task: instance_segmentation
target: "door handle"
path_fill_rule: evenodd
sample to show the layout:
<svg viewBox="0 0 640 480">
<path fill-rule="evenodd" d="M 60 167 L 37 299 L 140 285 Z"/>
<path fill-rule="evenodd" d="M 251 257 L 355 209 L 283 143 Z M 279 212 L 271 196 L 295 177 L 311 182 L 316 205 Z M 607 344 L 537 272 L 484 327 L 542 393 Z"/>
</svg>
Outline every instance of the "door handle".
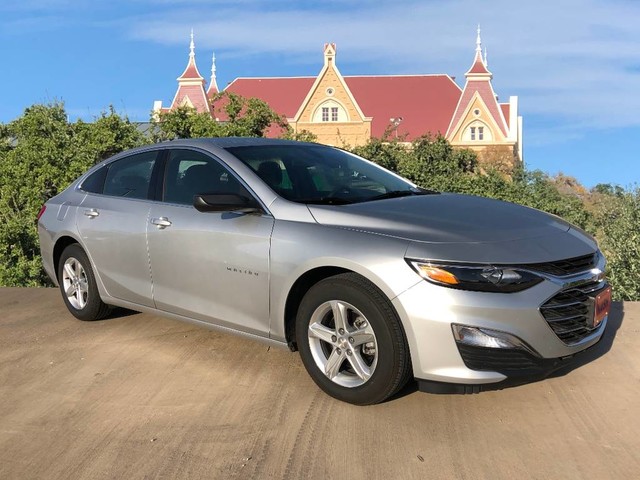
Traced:
<svg viewBox="0 0 640 480">
<path fill-rule="evenodd" d="M 99 212 L 94 208 L 92 208 L 84 211 L 84 215 L 90 218 L 94 218 L 98 216 L 99 216 Z"/>
<path fill-rule="evenodd" d="M 172 224 L 168 219 L 167 217 L 160 217 L 158 218 L 152 218 L 151 221 L 152 224 L 157 226 L 159 230 L 160 229 L 163 229 L 167 227 L 172 225 Z"/>
</svg>

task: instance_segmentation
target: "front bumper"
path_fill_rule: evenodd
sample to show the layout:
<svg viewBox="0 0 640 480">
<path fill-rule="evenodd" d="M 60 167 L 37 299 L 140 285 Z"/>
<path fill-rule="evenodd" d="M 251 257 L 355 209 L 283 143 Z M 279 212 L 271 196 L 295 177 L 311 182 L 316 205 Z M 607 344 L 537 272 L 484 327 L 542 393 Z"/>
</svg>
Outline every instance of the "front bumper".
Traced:
<svg viewBox="0 0 640 480">
<path fill-rule="evenodd" d="M 603 265 L 596 269 L 576 275 L 561 278 L 548 275 L 543 282 L 522 292 L 504 294 L 464 291 L 437 286 L 424 280 L 394 299 L 393 303 L 403 322 L 411 352 L 414 375 L 421 389 L 427 391 L 446 391 L 475 392 L 490 384 L 504 385 L 522 383 L 531 379 L 542 378 L 570 363 L 573 356 L 598 342 L 606 327 L 606 319 L 596 328 L 583 334 L 578 341 L 570 342 L 560 338 L 541 311 L 541 307 L 551 299 L 577 285 L 598 283 L 602 289 L 606 286 L 602 273 Z M 520 339 L 528 346 L 528 350 L 471 346 L 456 342 L 452 332 L 452 324 L 462 325 L 505 332 Z"/>
</svg>

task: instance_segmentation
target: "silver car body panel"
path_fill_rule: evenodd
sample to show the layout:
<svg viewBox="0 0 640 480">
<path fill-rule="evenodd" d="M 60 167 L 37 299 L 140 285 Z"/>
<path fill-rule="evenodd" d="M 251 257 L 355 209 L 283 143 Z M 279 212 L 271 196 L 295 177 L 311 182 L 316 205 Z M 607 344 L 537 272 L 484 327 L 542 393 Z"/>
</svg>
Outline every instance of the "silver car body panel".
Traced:
<svg viewBox="0 0 640 480">
<path fill-rule="evenodd" d="M 99 195 L 87 194 L 78 209 L 76 216 L 76 227 L 86 252 L 90 252 L 92 262 L 99 267 L 101 282 L 109 296 L 149 307 L 154 306 L 152 295 L 152 287 L 147 249 L 146 226 L 151 205 L 147 200 L 129 199 Z M 144 218 L 144 225 L 140 220 Z"/>
<path fill-rule="evenodd" d="M 282 345 L 286 345 L 285 306 L 292 287 L 301 276 L 317 268 L 333 267 L 356 272 L 374 283 L 390 299 L 404 327 L 411 355 L 415 378 L 460 383 L 491 383 L 506 378 L 501 373 L 470 370 L 464 365 L 451 331 L 452 322 L 504 331 L 520 337 L 544 358 L 557 358 L 571 355 L 597 342 L 606 327 L 606 320 L 594 333 L 573 346 L 563 343 L 551 330 L 538 308 L 574 279 L 602 279 L 603 259 L 595 270 L 570 278 L 545 277 L 543 282 L 519 293 L 499 294 L 455 290 L 428 283 L 415 273 L 405 259 L 496 264 L 520 264 L 548 262 L 597 252 L 597 246 L 593 239 L 556 217 L 529 208 L 482 198 L 449 194 L 400 198 L 339 206 L 306 205 L 287 201 L 268 187 L 251 169 L 223 148 L 234 145 L 250 145 L 257 140 L 237 139 L 202 139 L 159 144 L 120 154 L 91 169 L 57 197 L 50 200 L 38 224 L 44 268 L 56 283 L 53 253 L 57 240 L 68 236 L 81 244 L 89 256 L 104 303 L 160 314 Z M 189 148 L 211 154 L 228 166 L 263 206 L 265 214 L 202 213 L 188 206 L 87 194 L 78 188 L 85 177 L 101 166 L 135 152 L 172 148 Z M 167 217 L 172 225 L 162 229 L 150 223 L 151 218 Z M 98 217 L 85 216 L 85 210 L 98 209 Z"/>
<path fill-rule="evenodd" d="M 270 239 L 274 221 L 271 216 L 249 215 L 230 213 L 202 213 L 189 206 L 155 202 L 151 207 L 150 219 L 163 217 L 172 224 L 161 228 L 148 221 L 146 231 L 153 283 L 153 298 L 157 309 L 264 336 L 269 335 L 269 261 Z"/>
</svg>

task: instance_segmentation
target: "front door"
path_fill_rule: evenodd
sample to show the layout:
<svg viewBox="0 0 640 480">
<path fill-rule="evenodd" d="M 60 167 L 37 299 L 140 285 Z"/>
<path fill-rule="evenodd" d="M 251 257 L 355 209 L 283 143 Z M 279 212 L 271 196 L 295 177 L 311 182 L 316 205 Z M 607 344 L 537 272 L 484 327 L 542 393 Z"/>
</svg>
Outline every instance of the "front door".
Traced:
<svg viewBox="0 0 640 480">
<path fill-rule="evenodd" d="M 147 224 L 147 234 L 153 283 L 153 297 L 157 309 L 268 337 L 269 323 L 269 260 L 270 240 L 274 219 L 266 215 L 207 212 L 199 212 L 192 205 L 194 195 L 208 193 L 238 193 L 249 194 L 231 172 L 215 159 L 203 153 L 185 149 L 176 149 L 171 151 L 167 160 L 162 200 L 152 206 Z"/>
</svg>

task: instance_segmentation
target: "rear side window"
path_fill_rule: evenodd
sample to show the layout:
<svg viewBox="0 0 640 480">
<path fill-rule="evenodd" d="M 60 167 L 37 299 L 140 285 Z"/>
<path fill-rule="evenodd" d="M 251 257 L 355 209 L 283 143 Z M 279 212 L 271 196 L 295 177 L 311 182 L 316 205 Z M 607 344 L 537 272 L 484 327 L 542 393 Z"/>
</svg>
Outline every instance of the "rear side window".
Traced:
<svg viewBox="0 0 640 480">
<path fill-rule="evenodd" d="M 104 186 L 106 176 L 108 169 L 107 167 L 103 167 L 98 170 L 90 175 L 82 184 L 80 188 L 84 191 L 90 193 L 102 194 Z"/>
<path fill-rule="evenodd" d="M 141 199 L 149 199 L 150 181 L 154 165 L 158 152 L 152 151 L 133 155 L 109 164 L 104 183 L 103 193 L 107 195 Z"/>
</svg>

